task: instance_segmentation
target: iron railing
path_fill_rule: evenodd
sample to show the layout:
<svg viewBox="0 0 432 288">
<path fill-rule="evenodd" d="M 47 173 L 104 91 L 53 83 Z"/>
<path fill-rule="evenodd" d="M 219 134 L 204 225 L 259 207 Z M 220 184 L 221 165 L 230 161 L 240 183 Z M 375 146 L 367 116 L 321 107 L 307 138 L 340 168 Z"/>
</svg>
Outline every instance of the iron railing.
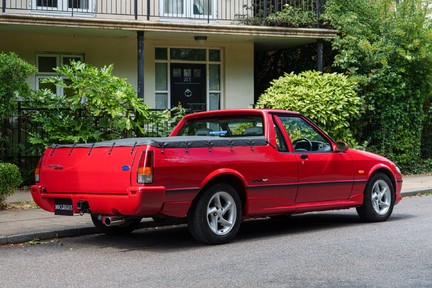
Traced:
<svg viewBox="0 0 432 288">
<path fill-rule="evenodd" d="M 213 21 L 224 21 L 233 22 L 250 17 L 260 17 L 265 18 L 271 14 L 282 10 L 285 5 L 290 5 L 311 12 L 319 17 L 325 0 L 235 0 L 231 1 L 221 0 L 0 0 L 1 12 L 6 13 L 12 11 L 16 13 L 37 14 L 49 14 L 58 16 L 73 17 L 109 17 L 117 19 L 129 19 L 153 21 L 160 21 L 172 19 L 176 19 L 183 22 L 186 19 L 200 21 L 205 21 L 209 23 Z"/>
</svg>

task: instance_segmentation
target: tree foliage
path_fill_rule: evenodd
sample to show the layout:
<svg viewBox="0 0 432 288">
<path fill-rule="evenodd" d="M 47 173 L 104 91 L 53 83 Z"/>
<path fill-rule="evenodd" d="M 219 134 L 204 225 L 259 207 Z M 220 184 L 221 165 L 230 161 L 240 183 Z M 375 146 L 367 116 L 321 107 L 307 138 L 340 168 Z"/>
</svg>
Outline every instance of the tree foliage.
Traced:
<svg viewBox="0 0 432 288">
<path fill-rule="evenodd" d="M 306 71 L 297 75 L 292 73 L 283 76 L 273 81 L 271 86 L 261 96 L 256 105 L 262 108 L 271 108 L 291 110 L 300 112 L 308 117 L 316 123 L 331 136 L 336 139 L 350 142 L 351 145 L 355 144 L 350 127 L 350 122 L 355 119 L 358 119 L 362 110 L 362 102 L 360 97 L 358 97 L 355 90 L 356 82 L 344 75 L 335 73 L 324 73 L 313 71 Z"/>
<path fill-rule="evenodd" d="M 401 165 L 407 167 L 413 162 L 419 159 L 421 149 L 422 129 L 425 117 L 425 105 L 430 99 L 432 68 L 432 34 L 429 9 L 427 1 L 419 0 L 405 0 L 398 4 L 391 0 L 354 0 L 350 1 L 338 0 L 327 0 L 326 5 L 326 17 L 336 29 L 340 30 L 340 34 L 333 42 L 333 47 L 338 53 L 335 58 L 335 66 L 343 71 L 360 79 L 362 95 L 366 104 L 366 112 L 359 123 L 357 138 L 368 141 L 370 149 L 383 154 L 393 159 Z"/>
<path fill-rule="evenodd" d="M 30 93 L 30 88 L 26 78 L 36 73 L 36 68 L 20 58 L 14 53 L 8 53 L 0 52 L 0 120 L 8 119 L 16 108 L 18 97 L 23 97 Z"/>
<path fill-rule="evenodd" d="M 31 133 L 31 143 L 45 147 L 53 143 L 66 143 L 93 142 L 129 136 L 134 132 L 143 132 L 145 122 L 148 117 L 148 107 L 138 98 L 132 85 L 125 80 L 112 75 L 113 65 L 98 68 L 91 65 L 79 62 L 71 62 L 70 65 L 64 65 L 55 69 L 59 76 L 49 77 L 44 81 L 63 88 L 65 95 L 57 95 L 47 89 L 38 91 L 29 99 L 29 104 L 34 107 L 45 108 L 33 115 L 33 120 L 42 127 L 42 131 Z"/>
</svg>

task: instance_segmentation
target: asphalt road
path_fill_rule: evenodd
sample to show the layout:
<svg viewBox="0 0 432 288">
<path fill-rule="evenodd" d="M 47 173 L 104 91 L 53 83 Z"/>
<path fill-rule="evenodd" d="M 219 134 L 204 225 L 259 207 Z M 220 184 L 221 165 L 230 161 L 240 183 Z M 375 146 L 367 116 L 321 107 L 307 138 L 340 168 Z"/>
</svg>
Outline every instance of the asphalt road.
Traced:
<svg viewBox="0 0 432 288">
<path fill-rule="evenodd" d="M 404 198 L 395 208 L 392 216 L 387 222 L 367 224 L 361 223 L 354 209 L 349 210 L 304 214 L 282 221 L 266 219 L 244 222 L 237 238 L 232 243 L 218 246 L 205 246 L 195 243 L 184 225 L 179 226 L 136 231 L 131 235 L 119 237 L 100 235 L 55 240 L 39 244 L 0 246 L 0 287 L 249 287 L 432 287 L 432 196 Z"/>
</svg>

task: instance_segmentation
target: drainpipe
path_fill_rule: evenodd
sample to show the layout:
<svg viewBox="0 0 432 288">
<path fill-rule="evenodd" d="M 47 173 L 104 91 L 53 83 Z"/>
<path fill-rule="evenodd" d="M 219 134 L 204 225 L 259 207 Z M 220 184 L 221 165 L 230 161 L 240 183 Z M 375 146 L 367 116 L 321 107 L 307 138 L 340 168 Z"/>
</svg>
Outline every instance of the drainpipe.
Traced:
<svg viewBox="0 0 432 288">
<path fill-rule="evenodd" d="M 6 11 L 6 0 L 2 0 L 2 12 L 5 13 Z"/>
<path fill-rule="evenodd" d="M 317 42 L 317 70 L 323 72 L 323 65 L 324 67 L 323 60 L 324 46 L 323 41 L 322 39 L 318 39 Z M 325 1 L 317 0 L 316 1 L 316 8 L 317 24 L 317 28 L 322 28 L 322 25 L 320 20 L 321 10 L 323 5 L 324 4 L 320 3 Z"/>
<path fill-rule="evenodd" d="M 144 99 L 144 31 L 137 31 L 137 65 L 138 69 L 137 73 L 138 77 L 137 86 L 137 91 L 138 97 Z"/>
</svg>

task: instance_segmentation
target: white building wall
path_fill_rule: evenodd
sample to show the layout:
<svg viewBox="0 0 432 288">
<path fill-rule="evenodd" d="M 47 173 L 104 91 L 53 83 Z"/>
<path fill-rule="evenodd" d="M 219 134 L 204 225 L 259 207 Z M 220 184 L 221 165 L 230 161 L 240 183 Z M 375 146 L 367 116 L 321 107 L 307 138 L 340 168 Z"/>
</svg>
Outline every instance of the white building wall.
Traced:
<svg viewBox="0 0 432 288">
<path fill-rule="evenodd" d="M 14 52 L 31 64 L 36 65 L 36 53 L 42 53 L 83 54 L 87 63 L 100 67 L 114 63 L 114 69 L 113 74 L 122 78 L 126 78 L 136 89 L 137 81 L 137 42 L 135 32 L 131 32 L 131 36 L 125 37 L 82 36 L 70 35 L 28 33 L 0 32 L 0 51 L 7 52 Z M 222 85 L 222 109 L 239 108 L 248 108 L 254 101 L 254 87 L 253 62 L 254 46 L 252 42 L 241 43 L 237 42 L 208 42 L 203 46 L 197 44 L 193 41 L 144 39 L 145 67 L 144 91 L 145 103 L 153 108 L 155 104 L 155 66 L 154 55 L 155 47 L 178 47 L 201 48 L 218 48 L 222 49 L 223 64 L 221 73 Z M 34 77 L 28 80 L 32 87 L 36 88 L 36 82 Z"/>
</svg>

